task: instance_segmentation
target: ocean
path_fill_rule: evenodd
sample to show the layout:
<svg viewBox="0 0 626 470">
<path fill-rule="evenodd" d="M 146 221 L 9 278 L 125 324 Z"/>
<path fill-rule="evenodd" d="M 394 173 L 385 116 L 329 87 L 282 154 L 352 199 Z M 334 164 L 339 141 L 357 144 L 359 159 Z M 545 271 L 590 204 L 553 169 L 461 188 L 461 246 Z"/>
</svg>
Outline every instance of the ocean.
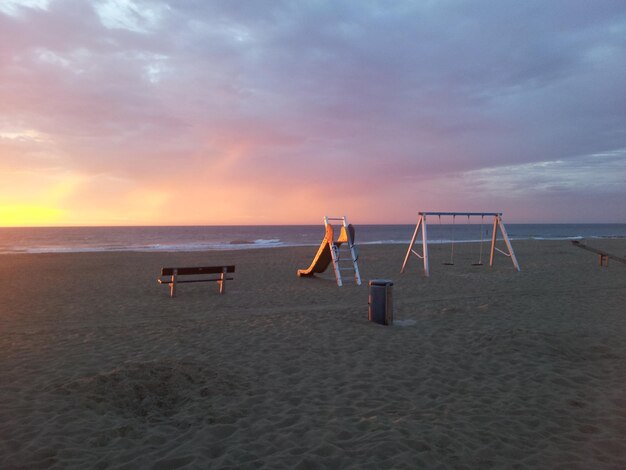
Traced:
<svg viewBox="0 0 626 470">
<path fill-rule="evenodd" d="M 115 251 L 196 251 L 269 248 L 268 247 L 319 245 L 325 233 L 323 224 L 314 225 L 266 226 L 163 226 L 121 227 L 66 227 L 44 228 L 0 228 L 0 253 L 49 253 Z M 512 240 L 533 239 L 543 239 L 626 238 L 626 224 L 506 224 L 508 235 Z M 490 239 L 492 227 L 490 223 L 467 223 L 460 217 L 455 224 L 442 224 L 430 222 L 428 226 L 429 243 L 473 242 Z M 416 225 L 355 225 L 356 233 L 355 244 L 409 244 Z"/>
</svg>

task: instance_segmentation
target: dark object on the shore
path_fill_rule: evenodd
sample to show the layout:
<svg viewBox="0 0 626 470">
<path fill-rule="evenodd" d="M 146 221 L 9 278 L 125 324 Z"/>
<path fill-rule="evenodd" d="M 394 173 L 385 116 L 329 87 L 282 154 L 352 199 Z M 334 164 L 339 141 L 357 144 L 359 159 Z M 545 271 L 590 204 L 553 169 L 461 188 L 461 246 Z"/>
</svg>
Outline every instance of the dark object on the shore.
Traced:
<svg viewBox="0 0 626 470">
<path fill-rule="evenodd" d="M 599 255 L 599 265 L 602 266 L 608 267 L 608 263 L 609 259 L 620 262 L 626 265 L 626 259 L 613 254 L 608 253 L 604 251 L 594 248 L 582 243 L 577 240 L 572 240 L 571 242 L 573 245 Z"/>
<path fill-rule="evenodd" d="M 369 301 L 368 320 L 384 325 L 393 325 L 393 318 L 392 297 L 393 283 L 391 280 L 381 279 L 377 279 L 369 281 Z"/>
<path fill-rule="evenodd" d="M 194 267 L 162 268 L 161 272 L 161 276 L 169 276 L 169 279 L 157 279 L 158 284 L 167 284 L 170 288 L 170 297 L 175 297 L 176 291 L 176 285 L 180 283 L 203 282 L 217 282 L 222 295 L 225 291 L 225 281 L 235 279 L 232 277 L 226 277 L 228 273 L 235 273 L 235 265 L 229 265 L 227 266 L 216 266 Z M 193 276 L 193 278 L 187 278 L 183 280 L 179 280 L 179 276 Z"/>
</svg>

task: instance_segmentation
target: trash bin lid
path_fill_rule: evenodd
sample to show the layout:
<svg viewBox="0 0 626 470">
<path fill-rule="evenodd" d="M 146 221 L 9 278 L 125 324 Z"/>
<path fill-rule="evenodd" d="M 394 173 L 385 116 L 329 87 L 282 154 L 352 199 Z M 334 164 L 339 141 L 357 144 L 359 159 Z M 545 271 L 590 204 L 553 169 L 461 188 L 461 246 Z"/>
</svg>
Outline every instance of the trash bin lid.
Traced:
<svg viewBox="0 0 626 470">
<path fill-rule="evenodd" d="M 388 279 L 374 279 L 369 281 L 369 285 L 372 286 L 391 286 L 393 285 L 393 281 Z"/>
</svg>

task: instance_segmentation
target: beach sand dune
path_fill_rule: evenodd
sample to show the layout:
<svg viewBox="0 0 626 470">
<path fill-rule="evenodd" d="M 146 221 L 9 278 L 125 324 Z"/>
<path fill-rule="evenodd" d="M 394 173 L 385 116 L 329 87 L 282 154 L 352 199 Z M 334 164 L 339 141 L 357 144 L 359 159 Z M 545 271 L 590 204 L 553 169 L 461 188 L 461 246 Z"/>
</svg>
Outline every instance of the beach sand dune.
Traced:
<svg viewBox="0 0 626 470">
<path fill-rule="evenodd" d="M 458 244 L 454 266 L 442 266 L 449 246 L 432 246 L 431 278 L 421 276 L 419 260 L 412 259 L 405 274 L 398 274 L 407 247 L 400 245 L 361 246 L 360 264 L 364 285 L 337 287 L 331 272 L 312 279 L 296 278 L 296 269 L 309 265 L 316 247 L 279 248 L 198 253 L 101 253 L 2 255 L 0 310 L 0 468 L 468 468 L 626 468 L 626 266 L 615 263 L 601 269 L 595 256 L 562 241 L 522 241 L 514 244 L 523 271 L 516 273 L 508 259 L 499 255 L 494 268 L 472 266 L 478 255 L 478 244 Z M 216 284 L 183 284 L 173 300 L 155 280 L 162 265 L 237 264 L 236 278 L 220 297 Z M 386 327 L 367 322 L 368 278 L 393 278 L 395 326 Z M 626 240 L 598 240 L 594 245 L 618 254 L 626 255 Z"/>
</svg>

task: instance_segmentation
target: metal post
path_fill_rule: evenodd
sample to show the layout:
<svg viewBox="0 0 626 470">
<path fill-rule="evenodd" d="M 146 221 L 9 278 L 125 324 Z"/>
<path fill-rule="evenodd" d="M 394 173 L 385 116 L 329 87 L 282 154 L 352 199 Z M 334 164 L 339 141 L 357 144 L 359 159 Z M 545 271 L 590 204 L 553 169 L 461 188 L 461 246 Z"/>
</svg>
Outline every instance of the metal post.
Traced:
<svg viewBox="0 0 626 470">
<path fill-rule="evenodd" d="M 495 248 L 497 236 L 498 222 L 498 216 L 496 215 L 495 214 L 494 218 L 492 234 L 492 240 L 490 252 L 490 267 L 494 266 L 493 265 L 495 252 Z"/>
<path fill-rule="evenodd" d="M 501 218 L 500 216 L 497 216 L 497 221 L 508 249 L 509 255 L 510 256 L 514 266 L 517 271 L 521 271 L 515 255 L 507 233 Z"/>
<path fill-rule="evenodd" d="M 420 214 L 415 230 L 408 248 L 402 267 L 400 273 L 403 273 L 408 260 L 411 253 L 421 225 L 422 223 L 423 216 Z"/>
<path fill-rule="evenodd" d="M 426 215 L 422 215 L 422 234 L 423 256 L 424 272 L 426 277 L 429 277 L 429 266 L 428 253 L 427 236 L 426 219 Z"/>
</svg>

